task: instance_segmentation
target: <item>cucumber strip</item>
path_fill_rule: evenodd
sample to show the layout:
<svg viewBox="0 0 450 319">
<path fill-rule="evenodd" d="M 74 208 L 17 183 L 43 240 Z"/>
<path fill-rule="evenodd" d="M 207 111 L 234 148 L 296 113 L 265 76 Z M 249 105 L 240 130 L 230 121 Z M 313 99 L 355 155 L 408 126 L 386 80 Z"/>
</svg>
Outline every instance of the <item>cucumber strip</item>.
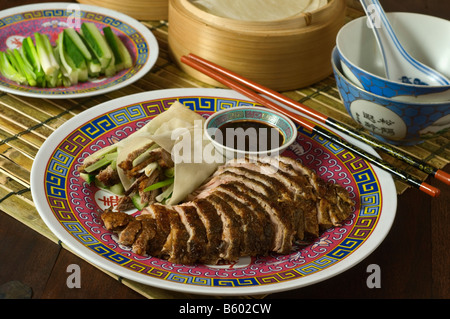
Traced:
<svg viewBox="0 0 450 319">
<path fill-rule="evenodd" d="M 81 31 L 86 41 L 96 56 L 100 63 L 103 70 L 109 65 L 112 58 L 112 55 L 107 43 L 103 36 L 93 22 L 84 22 L 81 26 Z"/>
<path fill-rule="evenodd" d="M 81 69 L 83 66 L 86 67 L 85 62 L 85 58 L 83 54 L 79 49 L 70 36 L 68 32 L 65 32 L 69 29 L 67 29 L 60 33 L 63 34 L 63 48 L 65 53 L 70 57 L 73 62 L 76 69 Z"/>
<path fill-rule="evenodd" d="M 114 185 L 110 187 L 109 186 L 109 191 L 114 194 L 119 195 L 123 195 L 124 193 L 124 188 L 122 184 L 120 183 L 118 183 Z"/>
<path fill-rule="evenodd" d="M 122 41 L 116 34 L 114 34 L 116 41 L 118 45 L 120 54 L 122 58 L 123 66 L 125 69 L 130 68 L 133 66 L 133 61 L 130 53 L 123 42 Z"/>
<path fill-rule="evenodd" d="M 150 191 L 161 188 L 167 186 L 174 183 L 174 178 L 170 178 L 153 184 L 147 187 L 143 190 L 145 192 Z"/>
<path fill-rule="evenodd" d="M 106 154 L 104 157 L 109 160 L 114 161 L 118 158 L 117 157 L 118 153 L 116 152 L 113 152 Z"/>
<path fill-rule="evenodd" d="M 80 177 L 84 180 L 89 184 L 95 180 L 95 175 L 86 173 L 80 173 Z"/>
<path fill-rule="evenodd" d="M 108 26 L 109 27 L 104 27 L 103 30 L 104 36 L 114 56 L 114 66 L 115 64 L 117 70 L 119 70 L 123 69 L 123 63 L 121 55 L 119 49 L 119 47 L 113 32 L 111 28 Z"/>
<path fill-rule="evenodd" d="M 142 200 L 141 196 L 137 193 L 131 196 L 131 200 L 136 209 L 141 210 L 145 208 L 146 207 L 148 203 L 146 202 L 142 202 Z"/>
<path fill-rule="evenodd" d="M 105 76 L 110 77 L 112 77 L 116 72 L 115 59 L 114 55 L 108 45 L 107 44 L 108 50 L 109 50 L 111 55 L 111 59 L 109 64 L 104 70 L 104 72 Z M 105 40 L 106 41 L 105 37 L 102 34 L 102 36 Z"/>
<path fill-rule="evenodd" d="M 85 160 L 91 161 L 105 156 L 106 154 L 113 153 L 117 153 L 117 146 L 116 144 L 112 144 L 101 148 L 92 154 L 88 156 Z"/>
<path fill-rule="evenodd" d="M 83 42 L 90 53 L 91 57 L 91 59 L 87 62 L 88 66 L 89 74 L 91 76 L 98 76 L 101 71 L 102 70 L 101 65 L 98 59 L 93 51 L 86 41 L 84 37 L 81 33 L 77 32 L 77 33 L 79 37 Z"/>
<path fill-rule="evenodd" d="M 84 82 L 88 80 L 89 71 L 88 73 L 86 58 L 84 54 L 76 42 L 74 42 L 73 38 L 70 36 L 71 32 L 66 32 L 67 30 L 71 30 L 76 33 L 74 36 L 78 37 L 77 33 L 72 29 L 65 29 L 62 33 L 64 34 L 63 39 L 63 47 L 62 49 L 67 61 L 78 75 L 78 81 Z M 80 43 L 84 46 L 81 40 L 82 39 L 78 39 Z"/>
<path fill-rule="evenodd" d="M 85 60 L 89 61 L 92 60 L 92 55 L 90 51 L 87 47 L 83 40 L 76 31 L 72 28 L 68 28 L 63 31 L 65 34 L 65 38 L 70 39 L 70 40 L 77 49 L 83 56 Z"/>
<path fill-rule="evenodd" d="M 26 80 L 23 84 L 34 85 L 36 85 L 35 77 L 34 73 L 31 68 L 31 66 L 30 65 L 29 69 L 23 60 L 22 57 L 20 53 L 17 49 L 7 49 L 6 52 L 7 57 L 11 64 Z"/>
<path fill-rule="evenodd" d="M 151 151 L 159 147 L 156 143 L 155 143 L 151 145 L 146 151 L 135 158 L 132 163 L 133 167 L 137 166 L 138 165 L 144 161 L 148 158 L 149 158 Z"/>
<path fill-rule="evenodd" d="M 91 165 L 85 168 L 85 171 L 89 173 L 93 172 L 94 171 L 107 165 L 111 164 L 111 162 L 115 161 L 117 157 L 117 152 L 113 153 L 106 154 L 103 158 L 102 158 L 97 161 Z"/>
</svg>

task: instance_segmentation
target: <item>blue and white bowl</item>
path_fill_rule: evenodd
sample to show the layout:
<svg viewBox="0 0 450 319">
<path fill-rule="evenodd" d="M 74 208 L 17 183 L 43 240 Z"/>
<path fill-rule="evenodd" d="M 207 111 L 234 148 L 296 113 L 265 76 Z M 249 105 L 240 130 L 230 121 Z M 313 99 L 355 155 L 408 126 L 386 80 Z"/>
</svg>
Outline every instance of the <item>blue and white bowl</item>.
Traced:
<svg viewBox="0 0 450 319">
<path fill-rule="evenodd" d="M 369 131 L 377 138 L 382 141 L 395 145 L 411 145 L 421 143 L 427 139 L 434 138 L 440 135 L 450 129 L 450 101 L 438 102 L 429 102 L 413 103 L 401 101 L 391 98 L 378 95 L 365 90 L 357 86 L 344 75 L 341 65 L 341 62 L 337 48 L 334 48 L 332 55 L 332 65 L 337 85 L 339 92 L 347 111 L 353 119 Z"/>
<path fill-rule="evenodd" d="M 399 82 L 387 79 L 382 56 L 373 32 L 367 24 L 367 17 L 363 16 L 352 21 L 343 26 L 338 33 L 336 40 L 336 45 L 341 61 L 341 66 L 344 74 L 357 86 L 378 95 L 403 101 L 414 102 L 433 102 L 450 101 L 450 85 L 434 86 L 424 85 L 413 79 L 400 79 L 405 82 Z M 450 79 L 450 21 L 427 15 L 412 13 L 392 12 L 386 14 L 399 40 L 407 51 L 416 59 L 440 72 Z"/>
</svg>

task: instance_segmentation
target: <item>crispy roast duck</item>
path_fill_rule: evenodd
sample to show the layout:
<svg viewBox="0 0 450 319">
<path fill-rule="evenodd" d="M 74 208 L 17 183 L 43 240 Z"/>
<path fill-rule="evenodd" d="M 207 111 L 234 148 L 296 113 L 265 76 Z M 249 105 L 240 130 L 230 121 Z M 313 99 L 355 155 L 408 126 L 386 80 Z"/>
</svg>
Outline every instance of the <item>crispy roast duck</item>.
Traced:
<svg viewBox="0 0 450 319">
<path fill-rule="evenodd" d="M 314 172 L 297 161 L 287 157 L 280 156 L 254 159 L 244 158 L 229 161 L 218 168 L 212 176 L 182 202 L 176 205 L 166 205 L 157 202 L 149 204 L 135 217 L 122 211 L 106 210 L 100 215 L 106 229 L 118 234 L 120 244 L 132 247 L 133 252 L 140 255 L 149 255 L 167 260 L 174 263 L 187 264 L 201 263 L 212 264 L 235 261 L 242 256 L 266 255 L 272 252 L 282 254 L 291 252 L 295 240 L 305 240 L 317 238 L 321 232 L 335 226 L 340 226 L 352 213 L 354 204 L 348 193 L 342 186 L 323 180 Z"/>
</svg>

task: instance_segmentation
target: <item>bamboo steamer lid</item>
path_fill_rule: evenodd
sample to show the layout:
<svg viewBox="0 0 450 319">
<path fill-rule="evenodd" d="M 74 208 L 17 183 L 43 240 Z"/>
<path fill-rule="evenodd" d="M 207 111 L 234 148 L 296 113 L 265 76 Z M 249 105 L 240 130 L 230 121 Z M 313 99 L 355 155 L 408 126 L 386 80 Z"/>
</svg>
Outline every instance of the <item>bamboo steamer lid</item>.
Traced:
<svg viewBox="0 0 450 319">
<path fill-rule="evenodd" d="M 346 6 L 344 0 L 329 0 L 326 5 L 313 12 L 298 14 L 289 18 L 275 21 L 247 21 L 235 20 L 217 16 L 200 9 L 188 0 L 169 0 L 169 18 L 168 39 L 170 54 L 179 67 L 187 73 L 200 81 L 217 86 L 222 86 L 218 82 L 180 62 L 181 56 L 192 53 L 218 64 L 261 84 L 278 91 L 290 90 L 308 86 L 323 79 L 332 73 L 330 58 L 337 34 L 344 23 Z"/>
<path fill-rule="evenodd" d="M 78 0 L 79 3 L 89 5 L 94 5 L 115 10 L 130 16 L 138 20 L 168 20 L 168 4 L 169 0 L 125 0 L 127 1 L 119 0 Z"/>
</svg>

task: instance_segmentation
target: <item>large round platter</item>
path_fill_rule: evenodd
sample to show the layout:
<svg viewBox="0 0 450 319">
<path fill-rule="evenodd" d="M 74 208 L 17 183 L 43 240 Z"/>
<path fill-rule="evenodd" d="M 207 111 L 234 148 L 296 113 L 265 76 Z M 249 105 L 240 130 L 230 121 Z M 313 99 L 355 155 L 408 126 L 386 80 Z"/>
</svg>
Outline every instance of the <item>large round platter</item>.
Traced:
<svg viewBox="0 0 450 319">
<path fill-rule="evenodd" d="M 142 283 L 161 288 L 197 294 L 223 295 L 248 295 L 269 293 L 307 286 L 332 277 L 350 268 L 367 256 L 381 243 L 391 228 L 396 213 L 396 192 L 392 177 L 348 151 L 299 128 L 298 140 L 283 154 L 297 159 L 314 170 L 323 178 L 342 185 L 349 191 L 355 203 L 355 211 L 342 227 L 331 228 L 309 245 L 295 245 L 292 253 L 285 255 L 272 255 L 265 257 L 241 258 L 236 264 L 215 266 L 203 265 L 179 265 L 149 256 L 137 256 L 129 248 L 118 245 L 115 236 L 104 229 L 98 213 L 118 200 L 115 196 L 83 183 L 77 172 L 77 168 L 86 156 L 103 147 L 130 135 L 154 117 L 164 111 L 176 100 L 206 117 L 220 109 L 256 104 L 234 91 L 218 89 L 172 89 L 137 94 L 106 102 L 83 112 L 67 122 L 48 138 L 37 154 L 31 173 L 31 187 L 34 201 L 41 216 L 50 229 L 72 250 L 90 262 L 120 276 Z M 376 154 L 372 149 L 354 142 L 369 152 Z"/>
<path fill-rule="evenodd" d="M 54 99 L 59 98 L 78 98 L 107 93 L 130 84 L 142 77 L 152 68 L 156 61 L 159 53 L 159 48 L 156 39 L 150 30 L 136 20 L 126 15 L 112 10 L 90 5 L 83 5 L 75 3 L 44 3 L 40 4 L 26 5 L 0 11 L 0 52 L 7 49 L 20 48 L 24 37 L 31 36 L 36 32 L 48 35 L 53 45 L 59 33 L 65 28 L 72 27 L 78 30 L 82 22 L 94 22 L 99 29 L 108 26 L 124 41 L 133 58 L 134 63 L 132 67 L 121 71 L 110 77 L 100 77 L 81 83 L 67 87 L 45 88 L 33 87 L 26 85 L 20 85 L 0 75 L 0 91 L 26 96 L 33 97 Z"/>
</svg>

